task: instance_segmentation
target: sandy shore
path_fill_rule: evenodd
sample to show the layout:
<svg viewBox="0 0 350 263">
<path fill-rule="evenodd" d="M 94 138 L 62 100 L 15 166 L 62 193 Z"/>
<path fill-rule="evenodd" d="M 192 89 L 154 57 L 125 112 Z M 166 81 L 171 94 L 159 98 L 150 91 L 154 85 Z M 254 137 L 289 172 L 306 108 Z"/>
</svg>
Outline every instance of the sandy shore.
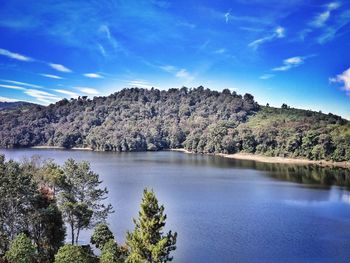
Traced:
<svg viewBox="0 0 350 263">
<path fill-rule="evenodd" d="M 314 161 L 314 160 L 303 159 L 295 158 L 273 157 L 251 154 L 241 153 L 237 153 L 235 154 L 218 154 L 226 158 L 229 158 L 241 160 L 251 160 L 259 162 L 270 163 L 292 164 L 299 164 L 303 165 L 308 164 L 314 164 L 322 166 L 333 166 L 346 168 L 350 168 L 350 162 L 335 162 L 323 160 Z"/>
<path fill-rule="evenodd" d="M 192 154 L 193 153 L 183 148 L 176 148 L 174 149 L 168 149 L 171 151 L 183 152 L 184 153 Z"/>
<path fill-rule="evenodd" d="M 259 162 L 268 163 L 291 164 L 295 164 L 304 165 L 313 164 L 326 167 L 335 167 L 350 168 L 350 162 L 335 162 L 323 160 L 319 160 L 317 161 L 305 159 L 295 158 L 275 157 L 271 157 L 260 155 L 244 153 L 237 153 L 233 154 L 214 154 L 212 155 L 220 156 L 226 158 L 236 159 L 239 160 L 249 160 Z M 182 149 L 170 149 L 171 151 L 175 151 L 187 153 L 193 153 L 185 149 L 181 148 Z"/>
<path fill-rule="evenodd" d="M 238 153 L 234 154 L 213 154 L 221 157 L 234 159 L 241 160 L 248 160 L 266 163 L 292 164 L 297 164 L 302 165 L 313 164 L 322 166 L 347 168 L 350 169 L 350 162 L 336 162 L 321 160 L 317 161 L 305 159 L 293 158 L 275 157 L 271 157 L 260 155 L 244 153 Z M 54 146 L 34 146 L 33 149 L 65 149 L 64 147 Z M 192 152 L 187 150 L 183 148 L 177 148 L 175 149 L 168 149 L 171 151 L 184 152 L 182 153 L 192 154 Z M 75 150 L 94 151 L 90 148 L 74 147 L 70 150 Z"/>
</svg>

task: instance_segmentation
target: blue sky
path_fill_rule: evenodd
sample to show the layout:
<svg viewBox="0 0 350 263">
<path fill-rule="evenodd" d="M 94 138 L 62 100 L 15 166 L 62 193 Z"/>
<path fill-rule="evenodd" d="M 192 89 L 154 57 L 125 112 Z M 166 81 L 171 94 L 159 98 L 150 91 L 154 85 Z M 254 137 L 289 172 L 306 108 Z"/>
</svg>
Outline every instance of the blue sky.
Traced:
<svg viewBox="0 0 350 263">
<path fill-rule="evenodd" d="M 344 0 L 327 1 L 317 0 L 266 0 L 196 1 L 139 0 L 59 1 L 47 0 L 0 1 L 0 101 L 24 100 L 47 105 L 65 97 L 107 95 L 126 87 L 136 86 L 149 88 L 153 86 L 161 89 L 202 86 L 218 90 L 228 88 L 242 94 L 251 92 L 259 103 L 280 106 L 283 102 L 293 107 L 336 113 L 350 120 L 350 1 Z"/>
</svg>

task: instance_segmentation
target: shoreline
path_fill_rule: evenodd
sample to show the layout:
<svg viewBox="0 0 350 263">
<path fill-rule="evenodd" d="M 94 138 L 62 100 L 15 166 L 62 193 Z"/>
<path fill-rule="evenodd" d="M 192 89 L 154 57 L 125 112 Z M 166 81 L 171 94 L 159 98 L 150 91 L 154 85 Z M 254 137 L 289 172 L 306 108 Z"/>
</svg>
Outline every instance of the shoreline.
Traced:
<svg viewBox="0 0 350 263">
<path fill-rule="evenodd" d="M 66 148 L 59 146 L 47 146 L 43 145 L 45 146 L 33 146 L 28 148 L 33 149 L 52 149 L 69 150 L 76 150 L 89 151 L 93 151 L 93 149 L 88 147 L 87 148 L 81 147 Z"/>
<path fill-rule="evenodd" d="M 323 167 L 338 167 L 348 169 L 350 169 L 350 161 L 341 162 L 337 162 L 322 160 L 311 160 L 298 158 L 280 157 L 273 157 L 254 154 L 245 153 L 225 154 L 219 153 L 217 154 L 206 154 L 209 155 L 218 156 L 231 159 L 240 160 L 254 161 L 264 163 L 271 163 L 286 164 L 309 165 L 317 165 Z M 30 149 L 51 149 L 70 150 L 93 151 L 95 151 L 91 148 L 75 147 L 67 149 L 63 147 L 57 146 L 34 146 Z M 196 154 L 183 148 L 177 148 L 173 149 L 168 149 L 164 151 L 171 151 L 180 152 L 188 154 Z"/>
<path fill-rule="evenodd" d="M 323 167 L 339 167 L 343 168 L 350 169 L 350 162 L 337 162 L 322 160 L 311 160 L 299 158 L 279 157 L 274 156 L 274 157 L 267 156 L 255 154 L 244 153 L 240 153 L 230 154 L 224 154 L 220 153 L 216 154 L 207 154 L 209 155 L 218 156 L 231 159 L 240 160 L 254 161 L 264 163 L 270 163 L 287 164 L 308 165 L 312 164 L 313 165 L 317 165 Z M 170 151 L 174 151 L 181 152 L 189 154 L 194 154 L 194 153 L 182 148 L 177 149 L 170 149 Z"/>
<path fill-rule="evenodd" d="M 285 164 L 289 164 L 310 165 L 308 164 L 316 165 L 324 167 L 338 167 L 350 169 L 350 162 L 337 162 L 322 160 L 311 160 L 298 158 L 278 157 L 273 157 L 253 154 L 241 153 L 236 153 L 234 154 L 216 154 L 219 156 L 223 156 L 221 157 L 239 160 L 247 160 L 259 162 L 264 163 L 274 163 Z"/>
</svg>

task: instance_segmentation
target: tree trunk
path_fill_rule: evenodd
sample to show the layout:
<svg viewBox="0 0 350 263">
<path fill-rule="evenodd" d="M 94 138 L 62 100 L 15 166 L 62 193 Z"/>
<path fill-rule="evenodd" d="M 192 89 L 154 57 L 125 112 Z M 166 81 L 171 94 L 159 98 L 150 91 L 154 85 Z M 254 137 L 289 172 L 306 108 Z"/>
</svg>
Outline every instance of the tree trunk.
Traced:
<svg viewBox="0 0 350 263">
<path fill-rule="evenodd" d="M 71 237 L 72 239 L 71 244 L 74 245 L 74 239 L 75 241 L 74 234 L 74 226 L 72 222 L 71 224 Z"/>
<path fill-rule="evenodd" d="M 77 232 L 76 238 L 76 242 L 74 243 L 78 244 L 79 237 L 80 231 L 80 227 L 78 227 Z"/>
</svg>

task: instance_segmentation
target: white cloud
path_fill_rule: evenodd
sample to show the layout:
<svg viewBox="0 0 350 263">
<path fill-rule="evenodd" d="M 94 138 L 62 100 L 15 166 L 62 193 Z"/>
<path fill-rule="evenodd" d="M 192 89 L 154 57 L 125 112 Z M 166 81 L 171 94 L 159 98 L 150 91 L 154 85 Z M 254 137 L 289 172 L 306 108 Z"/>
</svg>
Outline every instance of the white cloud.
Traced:
<svg viewBox="0 0 350 263">
<path fill-rule="evenodd" d="M 189 73 L 186 69 L 182 69 L 180 70 L 176 73 L 176 77 L 183 78 L 187 78 L 191 75 Z"/>
<path fill-rule="evenodd" d="M 75 98 L 79 97 L 80 96 L 76 93 L 71 91 L 59 89 L 54 89 L 55 92 L 70 96 L 70 97 Z"/>
<path fill-rule="evenodd" d="M 350 68 L 349 68 L 342 73 L 333 78 L 329 78 L 330 82 L 335 83 L 342 83 L 344 85 L 343 88 L 347 93 L 349 96 L 350 94 Z"/>
<path fill-rule="evenodd" d="M 260 79 L 265 80 L 272 78 L 276 75 L 273 74 L 265 74 L 259 77 Z"/>
<path fill-rule="evenodd" d="M 4 49 L 0 49 L 0 55 L 1 55 L 17 60 L 29 62 L 27 61 L 33 61 L 33 59 L 24 55 L 18 54 L 19 53 L 14 53 L 8 50 Z"/>
<path fill-rule="evenodd" d="M 326 5 L 326 10 L 323 12 L 319 14 L 310 22 L 310 26 L 315 27 L 323 27 L 327 21 L 330 17 L 331 16 L 331 12 L 339 8 L 340 7 L 340 3 L 336 2 L 333 2 Z"/>
<path fill-rule="evenodd" d="M 298 67 L 300 65 L 304 63 L 305 57 L 295 56 L 297 57 L 292 57 L 284 60 L 282 66 L 271 69 L 274 71 L 286 71 L 292 68 Z"/>
<path fill-rule="evenodd" d="M 91 95 L 98 95 L 99 93 L 96 89 L 87 87 L 76 87 L 74 88 L 86 94 Z"/>
<path fill-rule="evenodd" d="M 29 96 L 33 97 L 37 100 L 46 104 L 49 104 L 57 101 L 61 99 L 61 98 L 55 95 L 41 90 L 31 89 L 27 89 L 23 92 Z"/>
<path fill-rule="evenodd" d="M 163 65 L 165 66 L 160 66 L 161 69 L 167 72 L 172 73 L 176 72 L 177 70 L 178 69 L 174 66 L 170 65 Z"/>
<path fill-rule="evenodd" d="M 31 84 L 23 82 L 10 80 L 0 79 L 1 81 L 13 84 L 15 84 L 29 87 L 38 88 L 43 88 L 42 86 Z"/>
<path fill-rule="evenodd" d="M 175 76 L 179 78 L 184 79 L 187 83 L 192 81 L 194 80 L 194 76 L 187 71 L 187 70 L 183 68 L 176 72 Z"/>
<path fill-rule="evenodd" d="M 27 90 L 24 88 L 19 86 L 9 85 L 0 84 L 0 87 L 9 89 L 20 90 Z"/>
<path fill-rule="evenodd" d="M 61 77 L 56 75 L 48 74 L 40 74 L 40 75 L 48 78 L 57 79 L 64 79 Z"/>
<path fill-rule="evenodd" d="M 21 100 L 11 98 L 3 97 L 0 96 L 0 102 L 14 102 L 19 101 Z"/>
<path fill-rule="evenodd" d="M 218 49 L 213 52 L 216 54 L 222 54 L 226 53 L 226 49 L 224 48 L 220 48 L 222 49 Z"/>
<path fill-rule="evenodd" d="M 103 76 L 99 74 L 95 73 L 87 73 L 82 75 L 86 76 L 84 77 L 93 78 L 103 78 Z"/>
<path fill-rule="evenodd" d="M 156 88 L 155 86 L 145 81 L 139 80 L 134 80 L 132 81 L 128 82 L 129 86 L 133 87 L 137 87 L 142 88 L 151 89 L 152 87 Z"/>
<path fill-rule="evenodd" d="M 52 68 L 58 71 L 68 73 L 72 72 L 73 71 L 63 65 L 59 64 L 49 63 L 48 65 Z"/>
<path fill-rule="evenodd" d="M 248 44 L 248 46 L 254 49 L 256 49 L 261 45 L 264 43 L 274 41 L 272 40 L 283 38 L 285 37 L 285 28 L 278 26 L 271 34 L 267 36 L 256 40 Z"/>
<path fill-rule="evenodd" d="M 230 14 L 231 16 L 230 12 L 231 11 L 228 12 L 224 14 L 225 18 L 225 22 L 228 23 L 230 18 Z"/>
</svg>

